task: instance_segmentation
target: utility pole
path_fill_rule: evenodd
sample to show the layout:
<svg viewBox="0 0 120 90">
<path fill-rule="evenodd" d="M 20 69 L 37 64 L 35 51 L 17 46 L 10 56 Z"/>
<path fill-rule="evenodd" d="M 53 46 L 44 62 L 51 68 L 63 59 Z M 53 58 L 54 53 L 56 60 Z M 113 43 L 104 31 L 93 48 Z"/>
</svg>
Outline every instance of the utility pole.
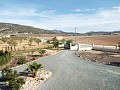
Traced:
<svg viewBox="0 0 120 90">
<path fill-rule="evenodd" d="M 76 43 L 76 26 L 75 28 L 75 45 Z"/>
</svg>

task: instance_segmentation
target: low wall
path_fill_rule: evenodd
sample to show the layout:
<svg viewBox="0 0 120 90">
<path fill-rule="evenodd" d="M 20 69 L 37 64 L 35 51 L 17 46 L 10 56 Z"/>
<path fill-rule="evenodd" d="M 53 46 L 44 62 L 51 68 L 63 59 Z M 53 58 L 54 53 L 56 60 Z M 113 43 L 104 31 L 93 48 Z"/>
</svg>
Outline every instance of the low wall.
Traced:
<svg viewBox="0 0 120 90">
<path fill-rule="evenodd" d="M 71 45 L 70 50 L 78 50 L 78 45 L 74 45 L 76 46 L 72 46 Z"/>
<path fill-rule="evenodd" d="M 111 48 L 101 47 L 94 47 L 91 49 L 96 50 L 104 51 L 113 52 L 120 52 L 120 50 L 113 48 L 115 49 Z"/>
<path fill-rule="evenodd" d="M 94 50 L 106 51 L 113 52 L 120 52 L 120 49 L 119 51 L 118 47 L 114 46 L 108 46 L 100 45 L 96 45 L 92 44 L 94 45 L 84 44 L 78 44 L 78 51 L 82 51 L 91 50 L 93 49 Z"/>
</svg>

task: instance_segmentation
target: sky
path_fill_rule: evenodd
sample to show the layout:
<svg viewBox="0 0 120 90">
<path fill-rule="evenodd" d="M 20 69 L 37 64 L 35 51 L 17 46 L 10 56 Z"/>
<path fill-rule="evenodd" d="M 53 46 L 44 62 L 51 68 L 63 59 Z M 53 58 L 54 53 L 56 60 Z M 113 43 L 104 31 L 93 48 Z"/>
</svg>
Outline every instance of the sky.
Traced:
<svg viewBox="0 0 120 90">
<path fill-rule="evenodd" d="M 75 26 L 76 28 L 78 33 L 83 33 L 91 31 L 116 31 L 120 30 L 120 0 L 0 0 L 0 22 L 11 23 L 19 24 L 23 25 L 27 25 L 39 28 L 50 30 L 60 30 L 68 32 L 74 32 Z"/>
</svg>

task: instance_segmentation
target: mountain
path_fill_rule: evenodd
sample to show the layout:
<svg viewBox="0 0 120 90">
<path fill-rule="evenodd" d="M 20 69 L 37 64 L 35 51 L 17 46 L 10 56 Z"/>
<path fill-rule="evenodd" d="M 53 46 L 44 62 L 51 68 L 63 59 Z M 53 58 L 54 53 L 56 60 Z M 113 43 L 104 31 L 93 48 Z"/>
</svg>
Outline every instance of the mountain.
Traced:
<svg viewBox="0 0 120 90">
<path fill-rule="evenodd" d="M 109 32 L 101 31 L 94 32 L 96 31 L 91 31 L 84 34 L 88 35 L 108 35 L 115 34 L 119 34 L 120 36 L 120 30 L 118 31 L 113 31 Z"/>
<path fill-rule="evenodd" d="M 20 34 L 24 33 L 31 34 L 56 34 L 58 33 L 51 30 L 48 30 L 37 28 L 30 26 L 21 25 L 17 24 L 7 23 L 0 23 L 0 34 Z"/>
</svg>

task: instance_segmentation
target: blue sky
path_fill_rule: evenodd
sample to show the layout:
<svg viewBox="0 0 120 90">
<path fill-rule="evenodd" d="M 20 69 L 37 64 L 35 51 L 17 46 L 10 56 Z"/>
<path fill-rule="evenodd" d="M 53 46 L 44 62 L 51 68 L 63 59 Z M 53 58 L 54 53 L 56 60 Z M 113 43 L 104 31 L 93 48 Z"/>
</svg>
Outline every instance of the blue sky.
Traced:
<svg viewBox="0 0 120 90">
<path fill-rule="evenodd" d="M 40 28 L 51 30 L 57 29 L 58 30 L 66 31 L 70 32 L 74 31 L 75 26 L 76 27 L 78 32 L 82 33 L 92 31 L 109 31 L 120 30 L 120 0 L 1 0 L 0 3 L 0 22 L 13 23 L 25 25 L 28 25 Z"/>
</svg>

